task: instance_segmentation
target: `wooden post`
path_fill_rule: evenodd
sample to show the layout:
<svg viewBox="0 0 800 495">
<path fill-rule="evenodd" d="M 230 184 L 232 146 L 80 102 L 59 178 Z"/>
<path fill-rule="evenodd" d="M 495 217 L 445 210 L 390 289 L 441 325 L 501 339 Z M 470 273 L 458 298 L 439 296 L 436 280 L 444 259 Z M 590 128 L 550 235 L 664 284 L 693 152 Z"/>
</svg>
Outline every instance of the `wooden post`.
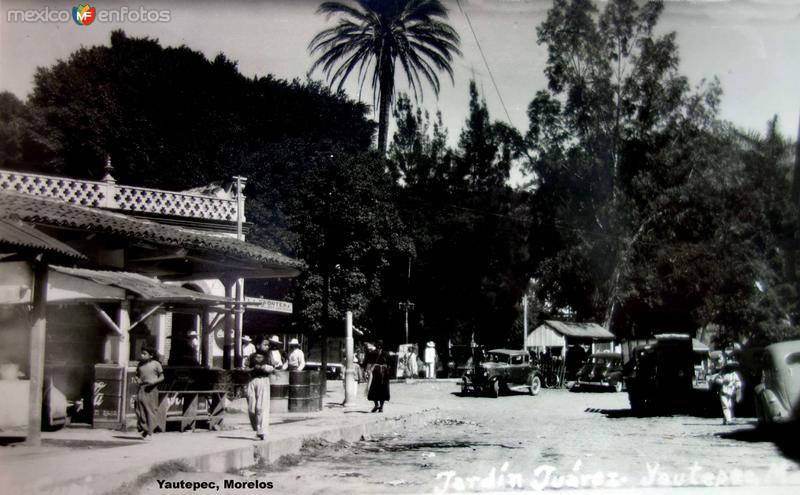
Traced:
<svg viewBox="0 0 800 495">
<path fill-rule="evenodd" d="M 130 317 L 130 302 L 126 300 L 121 302 L 119 308 L 117 316 L 117 325 L 121 333 L 119 336 L 112 337 L 113 345 L 114 361 L 124 368 L 128 366 L 130 355 L 130 341 L 129 337 Z"/>
<path fill-rule="evenodd" d="M 244 307 L 242 303 L 244 300 L 244 279 L 238 279 L 236 283 L 236 300 L 235 313 L 234 336 L 234 364 L 236 368 L 242 368 L 242 337 L 243 321 Z"/>
<path fill-rule="evenodd" d="M 34 275 L 33 306 L 31 313 L 30 358 L 30 368 L 29 372 L 30 382 L 28 432 L 26 444 L 38 447 L 41 443 L 42 401 L 43 392 L 46 331 L 46 314 L 48 271 L 48 265 L 41 259 L 33 262 Z"/>
<path fill-rule="evenodd" d="M 234 306 L 231 302 L 226 302 L 226 309 L 224 329 L 223 362 L 223 369 L 229 370 L 233 367 L 231 357 L 232 357 L 234 320 L 233 315 Z M 226 279 L 222 281 L 225 286 L 226 296 L 229 300 L 235 299 L 235 280 Z"/>
<path fill-rule="evenodd" d="M 155 349 L 157 354 L 162 357 L 166 358 L 167 316 L 165 310 L 159 310 L 156 314 L 154 320 L 154 326 L 151 330 L 155 338 Z"/>
<path fill-rule="evenodd" d="M 213 365 L 213 356 L 212 349 L 213 335 L 214 331 L 211 327 L 210 313 L 208 307 L 203 307 L 201 315 L 201 330 L 200 334 L 201 342 L 201 364 L 205 367 L 210 369 Z"/>
</svg>

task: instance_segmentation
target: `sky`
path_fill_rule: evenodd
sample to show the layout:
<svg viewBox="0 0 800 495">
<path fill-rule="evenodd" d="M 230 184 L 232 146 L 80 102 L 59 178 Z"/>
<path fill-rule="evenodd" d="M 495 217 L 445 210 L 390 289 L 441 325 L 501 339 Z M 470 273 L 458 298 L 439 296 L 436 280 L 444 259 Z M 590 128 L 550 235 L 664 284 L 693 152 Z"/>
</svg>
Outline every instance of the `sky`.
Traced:
<svg viewBox="0 0 800 495">
<path fill-rule="evenodd" d="M 284 79 L 306 78 L 313 61 L 306 48 L 313 35 L 335 22 L 315 13 L 319 0 L 270 0 L 194 1 L 118 0 L 90 3 L 99 11 L 144 10 L 167 13 L 167 22 L 111 22 L 100 17 L 91 25 L 81 26 L 71 20 L 64 22 L 19 22 L 9 18 L 9 11 L 31 9 L 57 16 L 59 11 L 71 10 L 78 2 L 0 0 L 0 91 L 9 91 L 24 99 L 31 90 L 36 67 L 51 65 L 81 47 L 108 43 L 111 30 L 122 29 L 130 36 L 146 36 L 157 39 L 165 46 L 186 45 L 211 57 L 221 52 L 234 61 L 245 76 L 273 74 Z M 657 28 L 660 33 L 677 32 L 682 72 L 695 84 L 718 76 L 724 90 L 720 115 L 742 128 L 763 131 L 769 119 L 778 114 L 781 131 L 795 139 L 800 119 L 800 0 L 666 0 L 665 11 Z M 468 84 L 474 77 L 494 120 L 509 121 L 523 132 L 527 129 L 526 109 L 535 92 L 546 87 L 544 72 L 546 49 L 536 43 L 536 28 L 544 19 L 552 0 L 459 0 L 443 0 L 449 11 L 449 22 L 461 35 L 463 56 L 456 59 L 454 85 L 444 73 L 439 98 L 427 87 L 420 103 L 431 112 L 441 110 L 451 143 L 455 143 L 468 113 Z M 372 104 L 371 90 L 366 87 L 361 95 L 355 82 L 345 87 L 351 97 Z M 489 63 L 487 70 L 467 21 L 468 16 Z M 491 82 L 489 69 L 496 80 L 500 97 Z M 499 98 L 505 102 L 508 118 Z"/>
</svg>

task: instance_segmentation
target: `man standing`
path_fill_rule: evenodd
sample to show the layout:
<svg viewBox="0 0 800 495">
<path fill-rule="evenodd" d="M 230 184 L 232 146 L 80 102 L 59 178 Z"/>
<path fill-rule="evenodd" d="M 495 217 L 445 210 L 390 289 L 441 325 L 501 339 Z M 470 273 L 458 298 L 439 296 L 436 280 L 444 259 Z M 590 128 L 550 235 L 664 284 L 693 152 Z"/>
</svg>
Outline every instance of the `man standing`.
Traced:
<svg viewBox="0 0 800 495">
<path fill-rule="evenodd" d="M 252 338 L 245 334 L 242 338 L 242 350 L 241 354 L 243 359 L 243 363 L 246 365 L 249 356 L 253 354 L 256 350 L 255 346 L 252 342 Z"/>
<path fill-rule="evenodd" d="M 728 363 L 723 367 L 721 372 L 716 376 L 716 383 L 719 387 L 719 395 L 723 416 L 723 425 L 732 423 L 733 413 L 734 397 L 740 397 L 742 386 L 742 382 L 738 372 L 736 371 L 734 363 Z"/>
<path fill-rule="evenodd" d="M 424 354 L 424 359 L 426 370 L 426 378 L 436 378 L 435 371 L 435 364 L 436 358 L 435 343 L 432 341 L 428 341 Z"/>
<path fill-rule="evenodd" d="M 269 350 L 267 356 L 267 363 L 277 370 L 286 370 L 288 364 L 284 358 L 280 348 L 281 342 L 277 335 L 272 335 L 269 339 L 268 343 L 269 345 Z"/>
<path fill-rule="evenodd" d="M 270 385 L 268 378 L 275 368 L 267 362 L 269 352 L 263 336 L 258 337 L 256 351 L 248 358 L 247 367 L 250 372 L 250 380 L 247 386 L 247 394 L 248 412 L 251 425 L 259 440 L 263 440 L 268 430 L 269 420 Z"/>
<path fill-rule="evenodd" d="M 303 351 L 300 348 L 300 344 L 296 338 L 292 338 L 289 342 L 288 345 L 290 349 L 290 353 L 287 360 L 288 366 L 288 371 L 302 371 L 305 367 L 305 360 Z"/>
</svg>

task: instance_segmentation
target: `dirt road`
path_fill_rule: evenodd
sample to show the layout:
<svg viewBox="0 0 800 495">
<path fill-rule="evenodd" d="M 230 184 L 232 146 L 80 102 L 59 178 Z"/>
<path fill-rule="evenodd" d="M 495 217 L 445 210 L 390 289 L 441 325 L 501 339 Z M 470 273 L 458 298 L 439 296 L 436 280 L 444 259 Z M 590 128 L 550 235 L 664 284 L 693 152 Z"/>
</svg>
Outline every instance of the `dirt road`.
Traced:
<svg viewBox="0 0 800 495">
<path fill-rule="evenodd" d="M 687 486 L 712 488 L 714 493 L 739 486 L 768 486 L 790 492 L 800 485 L 799 465 L 771 442 L 758 437 L 748 419 L 740 419 L 738 424 L 723 426 L 720 419 L 683 416 L 639 418 L 629 415 L 626 393 L 574 393 L 564 390 L 544 390 L 536 397 L 518 394 L 496 398 L 461 396 L 453 382 L 419 382 L 393 388 L 394 401 L 425 401 L 438 407 L 438 412 L 410 427 L 401 427 L 389 434 L 353 444 L 311 444 L 303 453 L 276 466 L 237 473 L 236 480 L 265 480 L 274 484 L 269 493 L 333 494 L 348 493 L 452 493 L 483 491 L 508 491 L 566 488 L 602 489 Z M 215 475 L 181 473 L 173 479 L 217 479 Z M 219 493 L 252 493 L 242 489 L 225 491 L 223 486 Z M 141 493 L 161 493 L 152 486 Z M 385 414 L 391 414 L 391 401 Z"/>
</svg>

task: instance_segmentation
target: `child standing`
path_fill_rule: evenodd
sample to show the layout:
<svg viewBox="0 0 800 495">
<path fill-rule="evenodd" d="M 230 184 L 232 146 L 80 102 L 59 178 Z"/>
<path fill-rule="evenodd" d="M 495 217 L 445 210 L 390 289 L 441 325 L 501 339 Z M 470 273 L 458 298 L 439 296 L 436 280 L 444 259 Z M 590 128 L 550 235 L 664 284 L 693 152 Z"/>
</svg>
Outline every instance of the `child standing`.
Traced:
<svg viewBox="0 0 800 495">
<path fill-rule="evenodd" d="M 144 440 L 150 440 L 156 427 L 158 403 L 158 384 L 164 380 L 163 369 L 160 363 L 155 358 L 155 350 L 146 346 L 141 350 L 139 363 L 136 372 L 136 381 L 139 385 L 136 404 L 137 426 Z"/>
</svg>

